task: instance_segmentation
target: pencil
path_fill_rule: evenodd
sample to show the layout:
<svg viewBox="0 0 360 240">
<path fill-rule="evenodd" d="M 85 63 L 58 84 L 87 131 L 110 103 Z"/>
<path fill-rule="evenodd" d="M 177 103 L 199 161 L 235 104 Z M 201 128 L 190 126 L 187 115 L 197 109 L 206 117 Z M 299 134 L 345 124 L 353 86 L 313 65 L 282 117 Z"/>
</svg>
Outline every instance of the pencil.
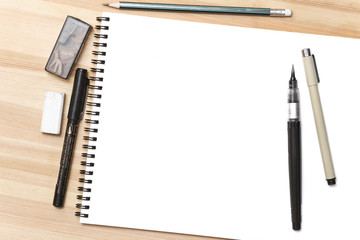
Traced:
<svg viewBox="0 0 360 240">
<path fill-rule="evenodd" d="M 147 3 L 125 2 L 119 2 L 115 3 L 104 3 L 103 5 L 115 8 L 124 9 L 147 10 L 170 11 L 190 12 L 213 13 L 239 14 L 253 15 L 268 16 L 289 17 L 292 15 L 292 11 L 289 9 L 281 9 L 259 8 L 233 7 L 215 6 L 191 5 L 169 4 Z"/>
</svg>

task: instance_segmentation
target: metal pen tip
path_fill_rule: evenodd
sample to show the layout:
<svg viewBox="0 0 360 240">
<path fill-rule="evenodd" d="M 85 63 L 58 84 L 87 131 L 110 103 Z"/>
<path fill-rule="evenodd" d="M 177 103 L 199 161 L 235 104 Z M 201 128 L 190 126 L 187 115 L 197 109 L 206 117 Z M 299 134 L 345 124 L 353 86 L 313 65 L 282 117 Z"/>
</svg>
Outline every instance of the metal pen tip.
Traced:
<svg viewBox="0 0 360 240">
<path fill-rule="evenodd" d="M 109 3 L 102 3 L 103 6 L 109 6 Z"/>
<path fill-rule="evenodd" d="M 291 76 L 289 82 L 289 88 L 297 88 L 297 81 L 295 75 L 294 65 L 292 65 Z"/>
</svg>

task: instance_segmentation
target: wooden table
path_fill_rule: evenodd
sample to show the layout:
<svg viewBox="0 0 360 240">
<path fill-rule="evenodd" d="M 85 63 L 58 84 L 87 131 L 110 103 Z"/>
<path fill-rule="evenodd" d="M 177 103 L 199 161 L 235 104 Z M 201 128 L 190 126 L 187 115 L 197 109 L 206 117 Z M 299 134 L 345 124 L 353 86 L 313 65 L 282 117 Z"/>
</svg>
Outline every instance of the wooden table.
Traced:
<svg viewBox="0 0 360 240">
<path fill-rule="evenodd" d="M 100 16 L 103 11 L 120 12 L 100 5 L 104 0 L 46 0 L 0 0 L 1 33 L 0 44 L 0 202 L 0 239 L 202 239 L 199 237 L 119 228 L 85 225 L 80 224 L 78 217 L 74 216 L 79 175 L 82 139 L 78 137 L 64 209 L 59 209 L 52 206 L 53 193 L 57 177 L 66 121 L 74 74 L 66 81 L 43 70 L 65 19 L 69 15 L 79 18 L 92 25 L 96 24 L 95 17 Z M 271 0 L 267 1 L 253 0 L 230 0 L 226 1 L 214 0 L 159 0 L 155 2 L 186 4 L 284 8 L 293 9 L 293 18 L 277 18 L 212 14 L 125 11 L 134 14 L 239 26 L 321 34 L 360 38 L 360 2 L 355 0 Z M 40 128 L 45 91 L 57 91 L 66 93 L 61 136 L 40 133 Z M 93 67 L 90 62 L 94 30 L 88 39 L 76 66 L 87 68 Z M 80 130 L 85 126 L 83 121 Z"/>
</svg>

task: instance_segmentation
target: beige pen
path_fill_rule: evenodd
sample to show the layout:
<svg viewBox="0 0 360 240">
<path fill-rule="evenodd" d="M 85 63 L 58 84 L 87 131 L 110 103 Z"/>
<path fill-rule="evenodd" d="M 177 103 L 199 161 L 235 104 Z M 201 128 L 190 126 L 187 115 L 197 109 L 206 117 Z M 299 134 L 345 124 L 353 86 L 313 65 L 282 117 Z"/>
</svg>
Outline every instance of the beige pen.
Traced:
<svg viewBox="0 0 360 240">
<path fill-rule="evenodd" d="M 316 126 L 320 148 L 327 182 L 328 182 L 328 185 L 332 185 L 336 184 L 336 178 L 333 165 L 328 139 L 322 108 L 319 94 L 318 85 L 319 80 L 317 68 L 314 55 L 311 53 L 309 48 L 302 49 L 303 60 L 307 82 L 309 89 L 313 111 Z"/>
</svg>

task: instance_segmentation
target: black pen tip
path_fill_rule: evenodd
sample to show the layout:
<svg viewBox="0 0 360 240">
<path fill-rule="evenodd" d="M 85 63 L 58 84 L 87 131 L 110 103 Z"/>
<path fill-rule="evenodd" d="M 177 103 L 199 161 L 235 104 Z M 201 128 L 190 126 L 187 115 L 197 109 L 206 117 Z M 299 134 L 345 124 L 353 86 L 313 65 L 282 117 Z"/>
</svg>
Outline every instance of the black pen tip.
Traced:
<svg viewBox="0 0 360 240">
<path fill-rule="evenodd" d="M 109 3 L 102 3 L 103 6 L 109 6 Z"/>
<path fill-rule="evenodd" d="M 326 179 L 328 183 L 328 185 L 335 185 L 336 183 L 336 178 L 331 178 L 333 179 Z"/>
<path fill-rule="evenodd" d="M 295 74 L 294 65 L 292 65 L 291 76 L 289 83 L 289 88 L 297 88 L 297 81 L 295 77 Z"/>
<path fill-rule="evenodd" d="M 296 81 L 295 73 L 294 66 L 295 65 L 292 65 L 291 76 L 290 81 Z"/>
</svg>

